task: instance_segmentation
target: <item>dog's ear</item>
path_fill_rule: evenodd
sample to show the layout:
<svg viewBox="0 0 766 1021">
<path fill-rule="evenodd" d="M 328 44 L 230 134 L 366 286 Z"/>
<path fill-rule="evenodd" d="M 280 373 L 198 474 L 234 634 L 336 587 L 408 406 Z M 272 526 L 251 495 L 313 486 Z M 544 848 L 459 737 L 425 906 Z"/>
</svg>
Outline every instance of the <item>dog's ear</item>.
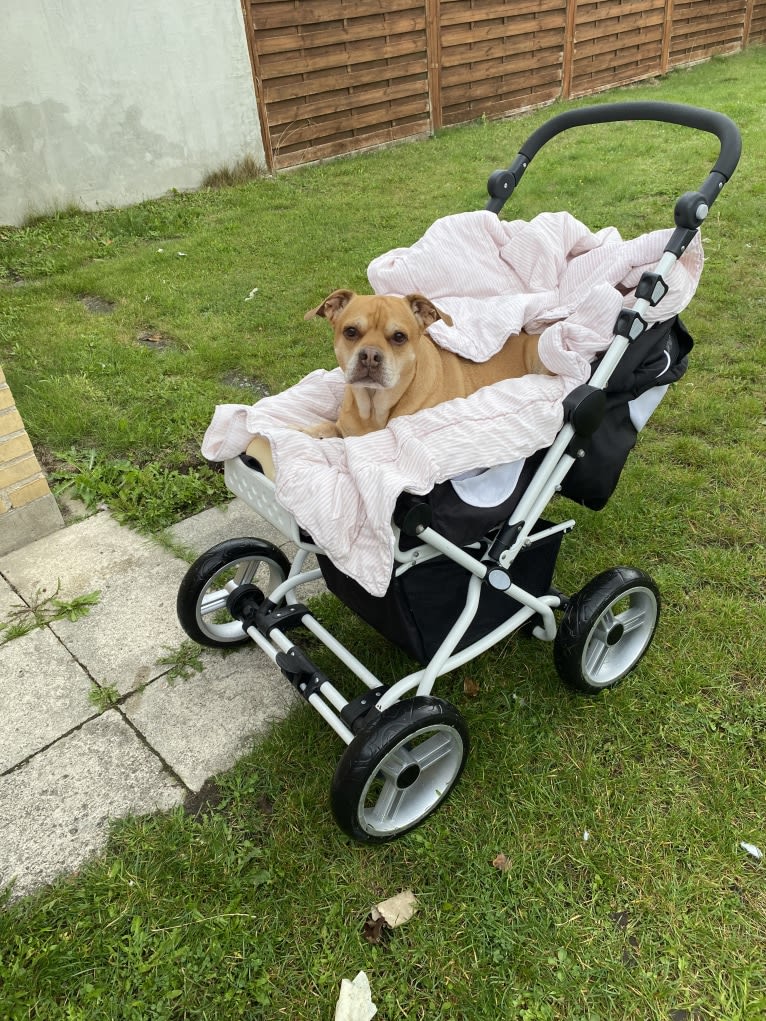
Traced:
<svg viewBox="0 0 766 1021">
<path fill-rule="evenodd" d="M 317 307 L 305 313 L 304 319 L 307 320 L 317 316 L 321 316 L 332 322 L 337 316 L 346 306 L 354 296 L 354 292 L 349 290 L 341 289 L 333 292 Z"/>
<path fill-rule="evenodd" d="M 430 300 L 419 294 L 411 294 L 406 296 L 406 300 L 410 305 L 412 311 L 418 321 L 424 329 L 441 319 L 448 326 L 453 326 L 453 321 L 449 315 L 440 311 Z"/>
</svg>

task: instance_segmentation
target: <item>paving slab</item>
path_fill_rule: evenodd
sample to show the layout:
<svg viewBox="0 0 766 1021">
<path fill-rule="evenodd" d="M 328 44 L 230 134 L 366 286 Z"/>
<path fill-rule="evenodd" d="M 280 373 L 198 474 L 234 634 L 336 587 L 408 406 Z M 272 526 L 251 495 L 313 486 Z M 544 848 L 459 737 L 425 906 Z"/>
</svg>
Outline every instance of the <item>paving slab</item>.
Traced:
<svg viewBox="0 0 766 1021">
<path fill-rule="evenodd" d="M 110 820 L 120 817 L 168 810 L 184 801 L 187 791 L 168 771 L 116 710 L 108 711 L 29 760 L 26 764 L 0 778 L 0 888 L 15 880 L 12 897 L 21 897 L 65 872 L 76 872 L 88 858 L 106 846 Z"/>
<path fill-rule="evenodd" d="M 233 766 L 237 760 L 251 751 L 255 739 L 265 733 L 271 724 L 284 718 L 300 699 L 283 675 L 255 645 L 225 655 L 211 651 L 201 653 L 204 670 L 187 678 L 160 678 L 125 701 L 121 710 L 188 787 L 196 791 L 201 789 L 206 779 Z"/>
<path fill-rule="evenodd" d="M 168 670 L 157 662 L 164 650 L 178 648 L 186 637 L 178 622 L 175 607 L 177 591 L 187 565 L 151 540 L 117 524 L 108 513 L 100 513 L 0 559 L 0 572 L 29 601 L 56 594 L 62 601 L 97 590 L 100 598 L 87 615 L 75 621 L 59 620 L 49 626 L 86 671 L 100 684 L 116 687 L 120 694 L 128 693 Z"/>
<path fill-rule="evenodd" d="M 0 773 L 9 770 L 98 713 L 88 698 L 93 682 L 51 632 L 44 627 L 0 645 L 0 701 L 3 708 L 0 717 Z"/>
<path fill-rule="evenodd" d="M 0 577 L 0 624 L 8 624 L 11 620 L 16 611 L 22 610 L 27 606 L 1 575 Z M 0 640 L 2 640 L 4 630 L 0 629 Z"/>
</svg>

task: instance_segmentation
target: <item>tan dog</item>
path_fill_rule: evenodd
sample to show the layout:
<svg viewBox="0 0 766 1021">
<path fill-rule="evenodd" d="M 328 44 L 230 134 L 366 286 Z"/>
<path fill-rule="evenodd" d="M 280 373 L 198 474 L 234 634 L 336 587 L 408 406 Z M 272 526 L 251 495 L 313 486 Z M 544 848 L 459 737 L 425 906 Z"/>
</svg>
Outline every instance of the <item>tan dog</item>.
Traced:
<svg viewBox="0 0 766 1021">
<path fill-rule="evenodd" d="M 336 290 L 316 308 L 306 313 L 305 319 L 321 315 L 333 325 L 336 358 L 345 375 L 347 384 L 337 423 L 323 423 L 305 431 L 316 437 L 357 436 L 385 427 L 390 419 L 433 407 L 448 400 L 467 397 L 483 387 L 504 379 L 535 373 L 548 374 L 537 354 L 538 337 L 523 333 L 511 336 L 500 351 L 486 362 L 474 362 L 439 347 L 426 333 L 427 328 L 440 319 L 451 327 L 452 320 L 423 295 L 413 294 L 404 297 L 358 295 L 348 290 Z"/>
<path fill-rule="evenodd" d="M 524 333 L 512 335 L 498 353 L 485 362 L 474 362 L 439 347 L 425 332 L 439 318 L 451 327 L 453 321 L 422 295 L 413 294 L 406 297 L 358 295 L 349 290 L 337 290 L 305 315 L 306 320 L 321 315 L 333 325 L 335 353 L 347 383 L 337 422 L 327 422 L 301 430 L 317 438 L 360 436 L 385 427 L 390 419 L 433 407 L 447 400 L 467 397 L 483 387 L 505 379 L 531 374 L 550 374 L 538 357 L 538 337 Z M 260 436 L 251 442 L 247 452 L 259 460 L 266 475 L 274 479 L 274 468 L 269 443 Z"/>
</svg>

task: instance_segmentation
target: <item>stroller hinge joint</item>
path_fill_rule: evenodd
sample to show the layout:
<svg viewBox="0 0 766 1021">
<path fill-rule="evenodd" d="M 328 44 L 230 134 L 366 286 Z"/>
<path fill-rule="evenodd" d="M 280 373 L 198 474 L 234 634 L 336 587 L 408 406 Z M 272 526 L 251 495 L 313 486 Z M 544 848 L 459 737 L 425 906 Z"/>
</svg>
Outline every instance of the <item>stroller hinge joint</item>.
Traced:
<svg viewBox="0 0 766 1021">
<path fill-rule="evenodd" d="M 275 662 L 284 675 L 297 690 L 307 701 L 322 688 L 328 679 L 299 647 L 293 646 L 289 651 L 277 653 Z"/>
<path fill-rule="evenodd" d="M 354 733 L 358 733 L 368 723 L 368 716 L 373 710 L 384 693 L 388 690 L 384 684 L 379 687 L 365 692 L 348 702 L 339 713 L 345 723 Z"/>
<path fill-rule="evenodd" d="M 637 299 L 643 299 L 647 301 L 651 307 L 656 307 L 669 291 L 669 286 L 660 273 L 647 271 L 643 274 L 636 289 L 635 294 Z"/>
<path fill-rule="evenodd" d="M 637 340 L 648 328 L 648 323 L 635 309 L 623 308 L 618 315 L 614 329 L 615 335 L 625 337 L 631 342 Z"/>
<path fill-rule="evenodd" d="M 496 565 L 500 565 L 500 560 L 503 554 L 507 552 L 515 543 L 520 533 L 524 526 L 524 522 L 508 522 L 498 533 L 487 553 L 487 560 Z"/>
</svg>

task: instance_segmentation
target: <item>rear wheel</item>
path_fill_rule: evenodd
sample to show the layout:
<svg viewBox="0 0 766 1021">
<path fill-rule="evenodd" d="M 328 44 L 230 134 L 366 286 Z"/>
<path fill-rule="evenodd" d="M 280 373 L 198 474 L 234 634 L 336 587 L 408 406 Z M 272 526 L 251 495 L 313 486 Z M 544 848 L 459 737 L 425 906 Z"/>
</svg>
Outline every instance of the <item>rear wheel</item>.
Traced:
<svg viewBox="0 0 766 1021">
<path fill-rule="evenodd" d="M 362 843 L 383 843 L 414 829 L 436 810 L 455 785 L 464 767 L 469 747 L 467 728 L 459 712 L 447 702 L 428 696 L 417 696 L 391 706 L 354 738 L 340 759 L 332 781 L 331 804 L 337 823 L 349 835 Z"/>
<path fill-rule="evenodd" d="M 180 586 L 177 599 L 177 612 L 180 623 L 187 635 L 200 645 L 217 648 L 234 646 L 251 642 L 239 621 L 228 613 L 226 602 L 229 592 L 227 585 L 255 585 L 267 596 L 288 577 L 291 564 L 279 548 L 263 540 L 244 538 L 225 540 L 204 553 L 191 565 Z"/>
<path fill-rule="evenodd" d="M 557 671 L 564 682 L 585 693 L 594 694 L 618 684 L 640 661 L 652 641 L 659 620 L 660 598 L 656 584 L 648 574 L 634 568 L 620 567 L 603 572 L 572 597 L 563 617 L 554 644 L 554 661 Z"/>
</svg>

